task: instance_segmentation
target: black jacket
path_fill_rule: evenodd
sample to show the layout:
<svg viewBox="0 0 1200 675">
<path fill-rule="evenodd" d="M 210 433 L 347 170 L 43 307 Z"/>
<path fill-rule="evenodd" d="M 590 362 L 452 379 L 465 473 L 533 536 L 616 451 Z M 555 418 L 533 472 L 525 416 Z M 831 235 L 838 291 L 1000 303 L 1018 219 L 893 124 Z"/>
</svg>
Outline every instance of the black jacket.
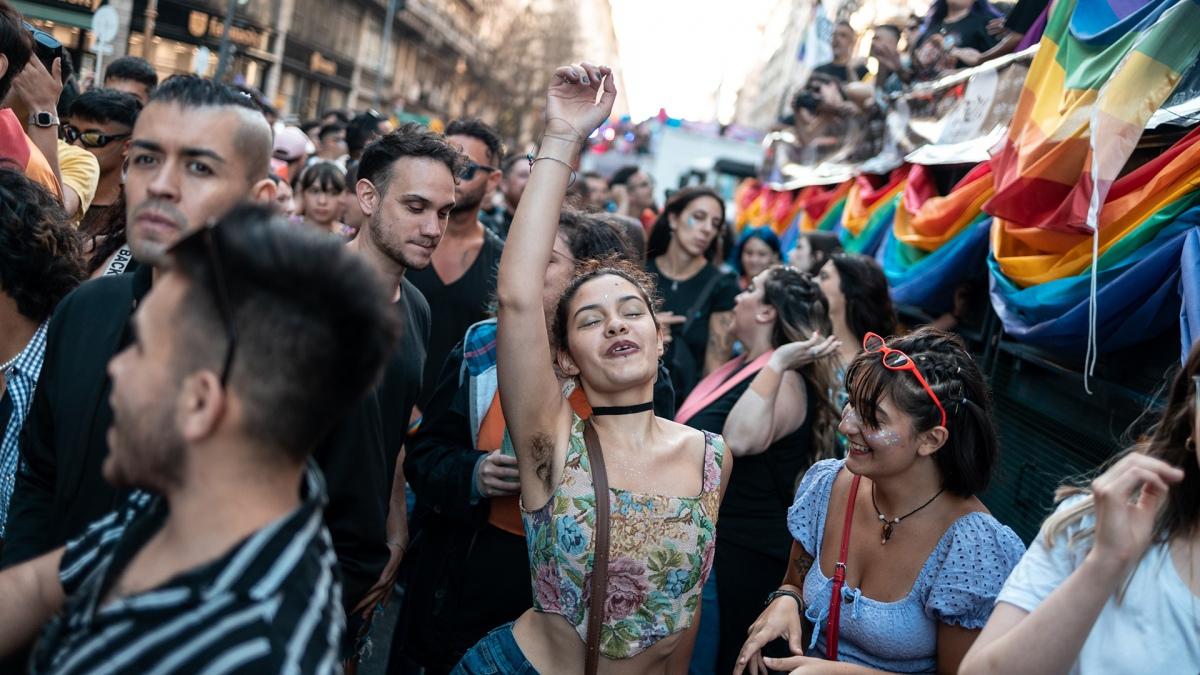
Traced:
<svg viewBox="0 0 1200 675">
<path fill-rule="evenodd" d="M 20 440 L 21 464 L 14 489 L 0 566 L 6 567 L 39 556 L 82 534 L 88 525 L 114 509 L 127 495 L 117 493 L 102 477 L 101 468 L 108 451 L 106 435 L 113 418 L 108 398 L 112 387 L 106 371 L 109 360 L 132 340 L 127 328 L 132 312 L 151 287 L 151 267 L 143 266 L 131 274 L 101 278 L 85 283 L 60 302 L 48 329 L 44 366 Z M 385 526 L 391 478 L 383 450 L 381 411 L 374 392 L 355 406 L 313 453 L 326 477 L 330 501 L 325 515 L 343 573 L 343 603 L 351 609 L 378 578 L 388 560 Z"/>
</svg>

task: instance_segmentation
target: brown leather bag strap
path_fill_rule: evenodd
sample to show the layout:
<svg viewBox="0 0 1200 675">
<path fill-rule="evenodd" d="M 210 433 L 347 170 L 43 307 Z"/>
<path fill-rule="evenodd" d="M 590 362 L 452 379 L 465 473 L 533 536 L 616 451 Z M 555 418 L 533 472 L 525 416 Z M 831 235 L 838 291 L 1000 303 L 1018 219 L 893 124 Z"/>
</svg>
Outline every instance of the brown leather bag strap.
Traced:
<svg viewBox="0 0 1200 675">
<path fill-rule="evenodd" d="M 585 675 L 596 675 L 600 656 L 600 635 L 604 617 L 608 570 L 610 523 L 609 490 L 601 446 L 591 420 L 585 421 L 584 436 L 595 496 L 595 519 L 594 538 L 595 548 L 592 571 L 591 592 L 589 608 Z"/>
</svg>

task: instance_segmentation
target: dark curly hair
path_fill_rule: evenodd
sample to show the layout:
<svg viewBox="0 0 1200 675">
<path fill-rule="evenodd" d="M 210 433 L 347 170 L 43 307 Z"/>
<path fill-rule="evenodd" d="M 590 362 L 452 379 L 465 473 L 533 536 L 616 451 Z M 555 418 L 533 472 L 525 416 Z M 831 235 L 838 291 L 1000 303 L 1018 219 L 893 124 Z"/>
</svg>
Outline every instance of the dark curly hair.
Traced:
<svg viewBox="0 0 1200 675">
<path fill-rule="evenodd" d="M 470 118 L 450 122 L 444 129 L 444 135 L 448 137 L 457 135 L 470 137 L 480 141 L 487 147 L 488 160 L 496 169 L 502 161 L 507 151 L 506 147 L 497 131 L 493 127 L 478 119 Z"/>
<path fill-rule="evenodd" d="M 23 316 L 39 323 L 47 319 L 60 301 L 86 278 L 81 237 L 68 223 L 68 217 L 56 197 L 18 171 L 8 168 L 0 168 L 0 290 L 15 300 L 18 312 Z"/>
<path fill-rule="evenodd" d="M 946 413 L 947 440 L 934 455 L 945 489 L 960 496 L 969 497 L 985 490 L 990 480 L 999 452 L 991 398 L 984 377 L 958 336 L 927 327 L 905 336 L 888 338 L 887 347 L 905 353 L 915 365 L 941 403 Z M 910 372 L 892 370 L 886 367 L 879 352 L 861 352 L 847 368 L 845 380 L 849 401 L 864 422 L 872 427 L 878 428 L 878 403 L 887 397 L 910 420 L 915 433 L 925 432 L 941 424 L 941 413 L 916 377 Z"/>
<path fill-rule="evenodd" d="M 445 135 L 431 131 L 423 125 L 413 122 L 408 122 L 391 132 L 377 139 L 367 146 L 358 165 L 358 178 L 370 181 L 382 195 L 386 194 L 393 167 L 402 158 L 411 157 L 432 159 L 445 165 L 457 183 L 458 177 L 466 167 L 468 158 L 449 143 Z"/>
<path fill-rule="evenodd" d="M 615 255 L 609 255 L 604 257 L 580 261 L 576 275 L 563 291 L 559 298 L 552 327 L 552 340 L 556 348 L 569 352 L 567 333 L 568 316 L 571 302 L 583 284 L 602 276 L 618 276 L 633 284 L 647 304 L 656 327 L 661 327 L 657 316 L 662 300 L 656 296 L 654 279 L 632 260 Z"/>
<path fill-rule="evenodd" d="M 683 188 L 670 196 L 651 228 L 647 244 L 647 258 L 652 259 L 665 254 L 671 239 L 671 233 L 669 219 L 671 215 L 679 216 L 692 202 L 701 197 L 710 197 L 716 200 L 720 206 L 721 231 L 725 229 L 725 203 L 721 196 L 711 187 L 704 185 L 696 185 Z M 720 230 L 705 252 L 705 256 L 711 263 L 721 242 Z"/>
<path fill-rule="evenodd" d="M 828 300 L 818 284 L 806 273 L 792 266 L 776 266 L 770 269 L 763 286 L 763 299 L 765 303 L 776 308 L 777 315 L 772 336 L 772 347 L 777 348 L 789 343 L 808 340 L 816 331 L 825 336 L 833 335 L 833 327 L 828 312 Z M 811 385 L 818 398 L 815 417 L 812 421 L 812 460 L 832 458 L 836 447 L 835 432 L 841 416 L 830 395 L 837 387 L 836 373 L 831 359 L 819 359 L 797 370 Z"/>
</svg>

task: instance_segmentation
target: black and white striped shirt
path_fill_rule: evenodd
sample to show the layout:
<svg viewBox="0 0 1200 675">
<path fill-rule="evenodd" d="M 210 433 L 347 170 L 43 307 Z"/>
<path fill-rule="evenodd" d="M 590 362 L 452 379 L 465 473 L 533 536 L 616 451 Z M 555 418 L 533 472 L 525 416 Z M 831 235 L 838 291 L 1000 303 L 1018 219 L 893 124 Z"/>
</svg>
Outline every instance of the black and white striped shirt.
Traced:
<svg viewBox="0 0 1200 675">
<path fill-rule="evenodd" d="M 124 507 L 93 525 L 83 536 L 67 545 L 60 567 L 60 578 L 68 598 L 61 613 L 48 624 L 38 641 L 30 672 L 101 675 L 109 673 L 332 673 L 337 664 L 338 648 L 345 621 L 341 603 L 341 584 L 330 536 L 323 522 L 324 484 L 318 469 L 311 462 L 304 481 L 304 501 L 298 509 L 262 528 L 218 560 L 180 574 L 153 590 L 117 599 L 97 610 L 98 604 L 127 565 L 164 522 L 168 509 L 165 499 L 136 492 Z"/>
</svg>

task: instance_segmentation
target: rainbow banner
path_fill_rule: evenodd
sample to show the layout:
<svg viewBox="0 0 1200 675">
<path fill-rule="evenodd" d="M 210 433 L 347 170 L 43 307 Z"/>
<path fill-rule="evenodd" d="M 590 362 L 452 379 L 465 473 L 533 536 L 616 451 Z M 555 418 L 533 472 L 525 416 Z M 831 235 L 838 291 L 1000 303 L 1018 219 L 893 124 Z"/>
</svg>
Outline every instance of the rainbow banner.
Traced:
<svg viewBox="0 0 1200 675">
<path fill-rule="evenodd" d="M 1108 187 L 1124 166 L 1151 115 L 1169 95 L 1200 51 L 1200 41 L 1194 37 L 1200 23 L 1200 0 L 1150 0 L 1143 4 L 1095 0 L 1059 0 L 1051 9 L 1040 47 L 1025 81 L 1024 89 L 1002 150 L 991 160 L 996 176 L 996 193 L 984 209 L 999 219 L 1023 227 L 1088 232 L 1089 205 L 1093 206 L 1095 224 Z"/>
</svg>

